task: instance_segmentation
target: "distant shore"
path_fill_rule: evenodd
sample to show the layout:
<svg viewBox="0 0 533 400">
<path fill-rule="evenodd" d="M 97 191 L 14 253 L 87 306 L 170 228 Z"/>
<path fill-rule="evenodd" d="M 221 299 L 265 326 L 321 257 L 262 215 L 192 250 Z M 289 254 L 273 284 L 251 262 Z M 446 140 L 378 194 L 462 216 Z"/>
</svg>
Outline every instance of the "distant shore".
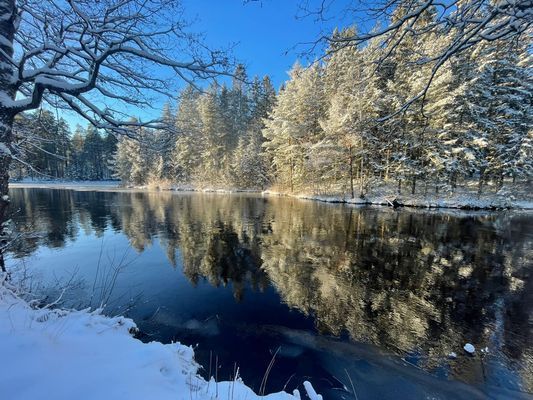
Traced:
<svg viewBox="0 0 533 400">
<path fill-rule="evenodd" d="M 525 198 L 516 199 L 511 195 L 506 195 L 485 194 L 478 196 L 471 193 L 460 193 L 438 197 L 434 195 L 417 195 L 385 193 L 370 194 L 362 198 L 358 197 L 352 198 L 340 195 L 320 195 L 301 193 L 288 193 L 269 190 L 204 188 L 200 189 L 192 186 L 174 186 L 167 188 L 162 188 L 143 186 L 122 186 L 120 181 L 31 181 L 10 182 L 10 188 L 37 188 L 60 189 L 85 191 L 136 192 L 194 192 L 227 194 L 236 193 L 256 193 L 268 196 L 290 197 L 305 200 L 312 200 L 321 202 L 357 205 L 369 205 L 376 206 L 436 209 L 492 210 L 533 210 L 533 199 Z"/>
</svg>

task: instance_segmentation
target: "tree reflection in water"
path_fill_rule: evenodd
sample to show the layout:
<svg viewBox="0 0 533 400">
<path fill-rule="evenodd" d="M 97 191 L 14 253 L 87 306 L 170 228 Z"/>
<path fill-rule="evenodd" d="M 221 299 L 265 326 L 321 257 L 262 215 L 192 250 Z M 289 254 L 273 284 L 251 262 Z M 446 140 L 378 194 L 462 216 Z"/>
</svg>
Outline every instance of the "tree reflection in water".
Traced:
<svg viewBox="0 0 533 400">
<path fill-rule="evenodd" d="M 474 358 L 463 357 L 451 365 L 449 373 L 469 382 L 482 382 L 490 372 L 497 374 L 501 360 L 508 360 L 521 376 L 523 390 L 533 391 L 532 335 L 533 281 L 530 277 L 533 254 L 532 217 L 523 213 L 491 213 L 433 212 L 335 206 L 293 199 L 248 195 L 82 192 L 62 190 L 14 189 L 12 193 L 14 216 L 20 231 L 26 233 L 26 239 L 17 243 L 13 251 L 15 258 L 29 255 L 42 246 L 60 248 L 75 240 L 80 230 L 99 236 L 107 230 L 122 232 L 137 251 L 142 252 L 157 239 L 166 252 L 170 264 L 181 267 L 193 286 L 206 279 L 214 287 L 230 285 L 236 302 L 243 301 L 246 289 L 262 292 L 272 284 L 288 306 L 314 318 L 317 330 L 322 334 L 349 338 L 353 341 L 370 343 L 399 354 L 424 369 L 438 372 L 444 357 L 468 341 L 490 349 L 489 354 Z"/>
</svg>

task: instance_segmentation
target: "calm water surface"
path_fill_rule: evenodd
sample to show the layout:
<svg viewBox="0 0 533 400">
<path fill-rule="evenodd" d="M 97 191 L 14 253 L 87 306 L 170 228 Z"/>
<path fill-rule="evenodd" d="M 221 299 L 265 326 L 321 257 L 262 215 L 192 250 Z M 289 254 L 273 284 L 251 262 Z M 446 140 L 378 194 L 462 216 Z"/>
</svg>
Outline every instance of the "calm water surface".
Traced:
<svg viewBox="0 0 533 400">
<path fill-rule="evenodd" d="M 13 271 L 32 273 L 28 282 L 51 299 L 68 283 L 65 304 L 78 307 L 105 305 L 108 314 L 125 313 L 137 322 L 142 340 L 178 341 L 196 347 L 197 360 L 204 366 L 204 376 L 216 375 L 219 380 L 234 377 L 236 367 L 246 383 L 259 391 L 268 364 L 275 358 L 266 386 L 268 392 L 298 387 L 304 379 L 310 379 L 325 398 L 352 399 L 354 387 L 358 399 L 493 398 L 532 398 L 533 386 L 533 214 L 521 213 L 479 213 L 414 211 L 332 205 L 294 199 L 243 195 L 110 192 L 12 188 L 13 218 L 24 237 L 9 255 L 8 265 Z M 476 346 L 476 356 L 467 356 L 461 348 L 468 341 Z"/>
</svg>

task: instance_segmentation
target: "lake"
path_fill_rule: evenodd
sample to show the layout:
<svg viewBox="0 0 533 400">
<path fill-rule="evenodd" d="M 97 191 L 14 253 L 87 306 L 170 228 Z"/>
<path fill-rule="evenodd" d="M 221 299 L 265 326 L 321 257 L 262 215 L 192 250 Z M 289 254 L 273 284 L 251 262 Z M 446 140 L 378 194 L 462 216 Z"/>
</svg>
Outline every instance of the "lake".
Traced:
<svg viewBox="0 0 533 400">
<path fill-rule="evenodd" d="M 291 390 L 308 378 L 325 399 L 356 399 L 491 398 L 532 398 L 533 386 L 533 214 L 522 212 L 492 212 L 430 211 L 337 205 L 280 197 L 266 197 L 256 194 L 84 191 L 56 189 L 11 188 L 13 218 L 22 237 L 9 252 L 6 265 L 44 302 L 60 298 L 69 307 L 104 307 L 105 314 L 125 314 L 137 322 L 141 341 L 179 342 L 194 346 L 197 360 L 204 367 L 202 374 L 226 381 L 237 374 L 257 392 Z M 474 356 L 467 355 L 462 346 L 470 342 L 477 348 Z"/>
</svg>

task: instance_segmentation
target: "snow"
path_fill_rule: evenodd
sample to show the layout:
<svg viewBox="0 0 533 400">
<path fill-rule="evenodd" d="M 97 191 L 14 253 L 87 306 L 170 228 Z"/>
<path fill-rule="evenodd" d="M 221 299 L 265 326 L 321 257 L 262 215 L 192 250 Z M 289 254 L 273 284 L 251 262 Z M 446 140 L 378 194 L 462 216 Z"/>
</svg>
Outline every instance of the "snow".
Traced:
<svg viewBox="0 0 533 400">
<path fill-rule="evenodd" d="M 12 48 L 12 42 L 5 37 L 4 35 L 0 35 L 0 45 L 10 48 Z"/>
<path fill-rule="evenodd" d="M 475 348 L 472 344 L 468 343 L 466 343 L 463 348 L 467 353 L 472 354 L 475 352 Z"/>
<path fill-rule="evenodd" d="M 406 194 L 399 195 L 389 188 L 378 189 L 366 195 L 364 199 L 357 197 L 353 198 L 343 195 L 319 195 L 304 193 L 289 194 L 270 190 L 262 191 L 263 195 L 286 196 L 329 203 L 343 203 L 357 205 L 369 205 L 392 206 L 394 199 L 400 205 L 406 207 L 429 208 L 472 209 L 520 209 L 529 210 L 533 209 L 533 202 L 529 194 L 523 194 L 524 198 L 518 199 L 508 196 L 491 193 L 480 196 L 472 193 L 461 193 L 436 195 Z"/>
<path fill-rule="evenodd" d="M 14 108 L 18 105 L 16 101 L 11 98 L 6 92 L 2 91 L 0 91 L 0 104 L 2 107 L 9 108 Z M 0 68 L 2 67 L 0 64 Z"/>
<path fill-rule="evenodd" d="M 9 20 L 12 16 L 12 14 L 8 12 L 4 12 L 6 13 L 0 14 L 0 21 L 5 21 Z"/>
<path fill-rule="evenodd" d="M 4 143 L 0 143 L 0 154 L 4 154 L 9 156 L 11 155 L 11 151 L 10 150 Z"/>
<path fill-rule="evenodd" d="M 305 383 L 304 381 L 304 386 L 310 399 L 311 400 L 322 400 L 322 396 L 316 393 L 310 382 L 306 381 Z"/>
<path fill-rule="evenodd" d="M 17 290 L 7 282 L 5 276 L 0 276 L 0 354 L 4 367 L 0 376 L 3 398 L 12 400 L 41 399 L 44 395 L 55 400 L 86 399 L 139 399 L 177 400 L 181 399 L 292 400 L 301 398 L 296 390 L 293 395 L 283 392 L 262 396 L 257 395 L 239 379 L 225 382 L 207 381 L 197 374 L 200 367 L 195 361 L 193 349 L 180 343 L 164 344 L 158 342 L 144 343 L 131 336 L 136 327 L 131 319 L 120 317 L 111 318 L 101 315 L 100 311 L 51 309 L 50 307 L 36 308 L 17 294 Z M 307 381 L 304 386 L 312 400 L 322 400 Z"/>
</svg>

